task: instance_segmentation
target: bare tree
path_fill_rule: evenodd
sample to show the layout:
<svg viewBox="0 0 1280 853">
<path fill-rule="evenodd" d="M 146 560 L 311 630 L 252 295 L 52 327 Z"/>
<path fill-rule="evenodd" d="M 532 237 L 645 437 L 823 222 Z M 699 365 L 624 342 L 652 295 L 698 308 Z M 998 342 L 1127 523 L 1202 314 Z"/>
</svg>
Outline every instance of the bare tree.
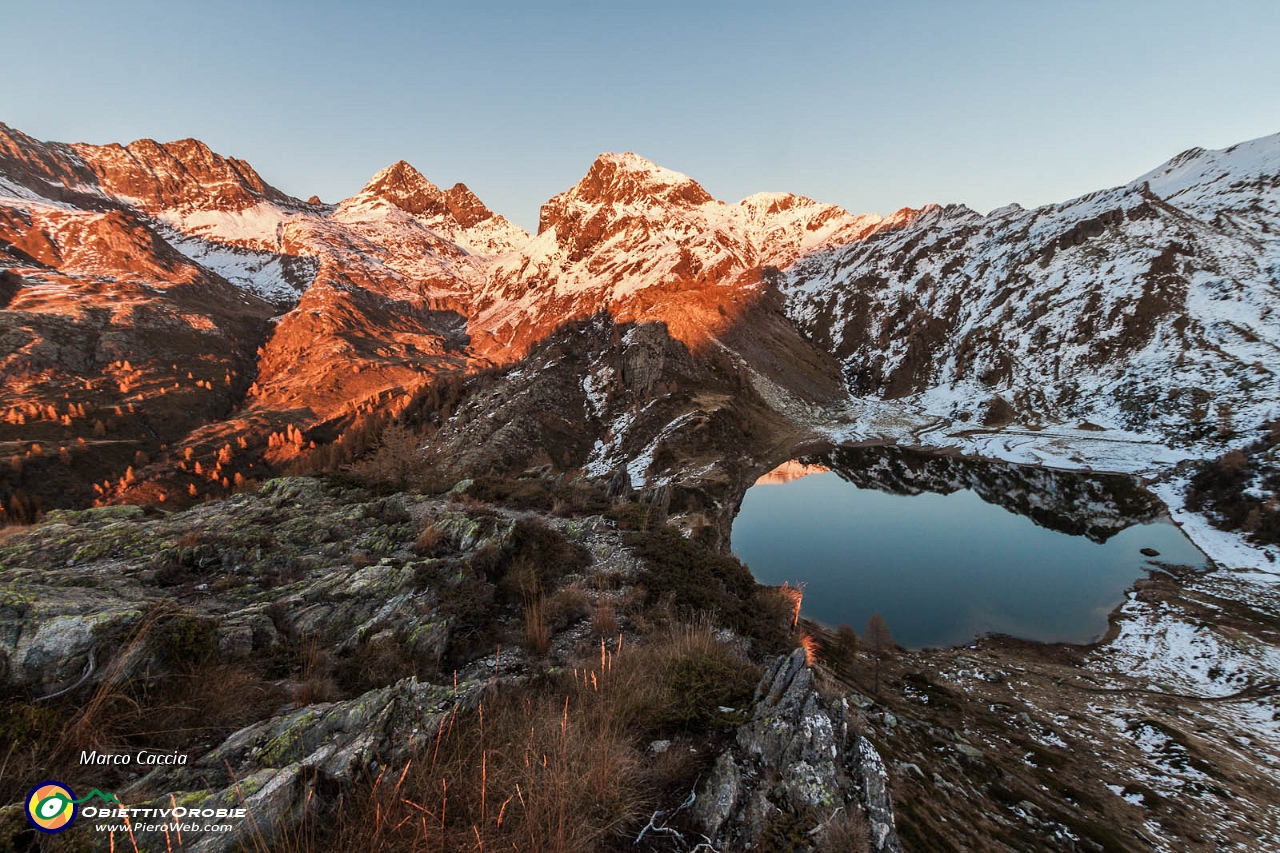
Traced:
<svg viewBox="0 0 1280 853">
<path fill-rule="evenodd" d="M 874 692 L 878 697 L 878 692 L 881 662 L 892 657 L 895 647 L 889 627 L 879 612 L 875 612 L 869 619 L 864 630 L 863 639 L 863 644 L 875 659 L 875 683 Z"/>
<path fill-rule="evenodd" d="M 840 624 L 837 629 L 834 641 L 833 656 L 835 663 L 844 668 L 851 671 L 855 665 L 859 644 L 858 636 L 855 630 L 847 624 Z"/>
</svg>

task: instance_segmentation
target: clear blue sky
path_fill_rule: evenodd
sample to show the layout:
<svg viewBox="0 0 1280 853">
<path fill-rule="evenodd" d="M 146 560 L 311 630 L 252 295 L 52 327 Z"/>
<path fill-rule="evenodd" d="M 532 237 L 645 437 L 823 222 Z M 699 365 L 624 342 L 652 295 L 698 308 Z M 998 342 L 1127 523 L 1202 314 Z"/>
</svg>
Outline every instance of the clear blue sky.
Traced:
<svg viewBox="0 0 1280 853">
<path fill-rule="evenodd" d="M 932 202 L 963 202 L 982 211 L 1013 201 L 1037 205 L 1125 182 L 1191 145 L 1219 147 L 1280 130 L 1280 2 L 987 2 L 795 4 L 677 3 L 490 4 L 214 2 L 63 2 L 3 0 L 4 79 L 0 86 L 0 119 L 41 139 L 99 142 L 194 137 L 253 164 L 269 182 L 294 195 L 336 200 L 357 191 L 374 171 L 405 158 L 440 185 L 464 180 L 491 207 L 532 228 L 542 201 L 573 184 L 601 150 L 631 150 L 697 178 L 714 195 L 731 201 L 760 190 L 789 190 L 865 212 Z"/>
</svg>

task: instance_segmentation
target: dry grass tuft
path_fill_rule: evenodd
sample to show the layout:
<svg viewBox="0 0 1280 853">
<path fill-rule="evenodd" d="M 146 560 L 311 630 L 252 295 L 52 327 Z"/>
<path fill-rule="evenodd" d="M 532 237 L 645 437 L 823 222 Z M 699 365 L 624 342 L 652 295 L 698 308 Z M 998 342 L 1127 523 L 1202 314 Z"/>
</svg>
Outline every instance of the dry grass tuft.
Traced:
<svg viewBox="0 0 1280 853">
<path fill-rule="evenodd" d="M 317 703 L 334 701 L 341 697 L 341 691 L 335 679 L 336 664 L 331 653 L 321 648 L 313 641 L 307 644 L 303 650 L 299 678 L 293 692 L 293 700 L 296 705 L 301 706 Z"/>
<path fill-rule="evenodd" d="M 618 634 L 618 625 L 613 601 L 607 599 L 603 599 L 596 604 L 592 618 L 591 626 L 593 634 L 609 637 Z"/>
<path fill-rule="evenodd" d="M 861 810 L 842 810 L 828 821 L 817 834 L 818 841 L 814 849 L 815 853 L 845 853 L 869 849 L 870 829 L 866 818 Z"/>
<path fill-rule="evenodd" d="M 417 556 L 422 557 L 434 556 L 440 550 L 444 537 L 442 531 L 433 523 L 427 523 L 418 534 L 414 544 L 414 551 Z"/>
<path fill-rule="evenodd" d="M 798 638 L 800 647 L 803 648 L 807 665 L 813 666 L 819 657 L 820 647 L 818 640 L 808 633 L 802 633 Z"/>
<path fill-rule="evenodd" d="M 258 848 L 305 853 L 356 849 L 373 853 L 439 853 L 462 850 L 512 850 L 571 853 L 629 848 L 639 828 L 659 804 L 687 792 L 704 769 L 706 757 L 678 748 L 646 760 L 645 748 L 656 732 L 672 729 L 703 714 L 718 714 L 718 704 L 743 703 L 749 698 L 757 673 L 730 647 L 718 640 L 711 621 L 699 618 L 694 624 L 676 626 L 642 646 L 601 639 L 598 649 L 566 673 L 544 681 L 497 689 L 473 710 L 454 709 L 428 725 L 433 735 L 407 762 L 344 794 L 342 803 L 325 818 L 287 833 L 282 841 Z M 739 683 L 730 693 L 712 686 L 727 679 Z M 688 674 L 706 676 L 704 685 Z M 526 612 L 541 603 L 531 598 Z"/>
<path fill-rule="evenodd" d="M 523 603 L 524 635 L 524 642 L 527 649 L 534 654 L 541 655 L 546 653 L 550 645 L 551 629 L 547 617 L 545 601 L 541 594 L 534 592 L 525 596 Z"/>
<path fill-rule="evenodd" d="M 793 631 L 798 625 L 804 594 L 804 584 L 800 583 L 794 586 L 785 581 L 781 586 L 768 588 L 764 595 L 774 599 L 779 610 L 786 615 Z"/>
</svg>

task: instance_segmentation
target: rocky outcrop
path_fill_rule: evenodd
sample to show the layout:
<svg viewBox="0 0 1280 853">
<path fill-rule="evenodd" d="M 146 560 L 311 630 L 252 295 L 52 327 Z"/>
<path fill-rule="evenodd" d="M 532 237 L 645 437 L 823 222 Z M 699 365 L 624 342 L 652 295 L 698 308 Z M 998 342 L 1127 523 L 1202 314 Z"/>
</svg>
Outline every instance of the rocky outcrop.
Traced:
<svg viewBox="0 0 1280 853">
<path fill-rule="evenodd" d="M 187 766 L 157 770 L 141 779 L 131 790 L 177 792 L 138 802 L 137 807 L 167 808 L 173 801 L 193 809 L 244 808 L 250 817 L 232 823 L 233 831 L 202 834 L 196 826 L 184 841 L 193 853 L 221 853 L 245 845 L 269 843 L 310 814 L 317 814 L 342 787 L 383 766 L 401 766 L 425 744 L 429 744 L 454 707 L 466 703 L 490 685 L 484 680 L 462 682 L 457 689 L 423 683 L 412 677 L 343 702 L 310 705 L 239 730 L 215 749 Z M 164 833 L 135 833 L 139 849 L 163 849 Z"/>
<path fill-rule="evenodd" d="M 515 522 L 503 519 L 474 519 L 446 504 L 396 496 L 369 501 L 359 492 L 326 487 L 314 479 L 294 478 L 267 482 L 257 493 L 208 504 L 165 519 L 149 519 L 134 505 L 51 513 L 47 523 L 23 537 L 12 537 L 0 550 L 0 685 L 25 687 L 38 695 L 92 687 L 102 681 L 166 671 L 166 635 L 180 634 L 193 653 L 235 662 L 278 655 L 291 638 L 301 638 L 340 657 L 380 648 L 402 661 L 436 665 L 449 650 L 451 620 L 441 612 L 460 568 L 450 559 L 420 558 L 410 548 L 418 526 L 430 523 L 442 536 L 441 552 L 469 553 L 485 542 L 499 550 L 509 547 Z"/>
<path fill-rule="evenodd" d="M 898 853 L 902 850 L 896 831 L 885 766 L 873 743 L 857 732 L 856 716 L 846 701 L 826 698 L 818 691 L 813 670 L 807 665 L 804 651 L 800 649 L 776 660 L 766 672 L 757 689 L 752 719 L 738 729 L 734 746 L 719 757 L 693 803 L 693 816 L 716 849 L 752 849 L 768 836 L 786 838 L 792 849 L 833 849 L 836 826 L 844 827 L 851 816 L 863 815 L 869 827 L 868 850 Z"/>
<path fill-rule="evenodd" d="M 81 790 L 96 785 L 134 808 L 246 809 L 249 816 L 228 833 L 188 834 L 182 849 L 213 853 L 262 844 L 334 803 L 339 793 L 390 765 L 400 768 L 437 734 L 440 721 L 456 709 L 473 708 L 487 690 L 524 682 L 528 657 L 507 641 L 516 612 L 498 585 L 517 548 L 550 565 L 545 549 L 555 550 L 557 570 L 637 571 L 618 531 L 598 517 L 539 521 L 501 509 L 470 509 L 448 499 L 399 494 L 382 497 L 309 478 L 271 480 L 256 491 L 161 517 L 131 505 L 52 513 L 43 524 L 0 540 L 0 688 L 48 714 L 70 713 L 117 694 L 140 695 L 234 676 L 223 697 L 220 684 L 207 685 L 223 710 L 215 712 L 199 700 L 184 700 L 200 724 L 92 743 L 101 752 L 147 748 L 185 756 L 183 765 L 81 766 L 76 748 L 64 755 L 56 737 L 40 743 L 42 770 Z M 574 657 L 586 632 L 587 608 L 558 623 L 557 666 Z M 167 849 L 164 837 L 137 830 L 139 850 Z M 7 814 L 0 812 L 0 850 L 10 841 Z M 112 839 L 107 832 L 90 834 L 95 849 L 106 849 Z M 429 548 L 417 537 L 430 529 Z"/>
<path fill-rule="evenodd" d="M 156 212 L 178 208 L 242 210 L 264 201 L 287 205 L 302 205 L 299 201 L 268 185 L 247 162 L 213 152 L 205 143 L 193 138 L 164 143 L 144 138 L 124 146 L 117 144 L 101 146 L 77 144 L 70 147 L 96 175 L 98 186 L 109 195 L 134 201 L 146 211 Z"/>
</svg>

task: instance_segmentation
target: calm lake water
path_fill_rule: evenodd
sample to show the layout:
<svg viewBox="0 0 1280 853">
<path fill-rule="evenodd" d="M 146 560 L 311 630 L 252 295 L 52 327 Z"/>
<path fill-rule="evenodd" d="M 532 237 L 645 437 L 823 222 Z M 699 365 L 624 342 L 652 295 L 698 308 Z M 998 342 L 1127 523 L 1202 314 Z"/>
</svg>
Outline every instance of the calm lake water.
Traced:
<svg viewBox="0 0 1280 853">
<path fill-rule="evenodd" d="M 1156 562 L 1205 567 L 1204 557 L 1174 525 L 1157 517 L 1159 506 L 1131 493 L 1132 486 L 1114 478 L 1102 482 L 1087 477 L 995 463 L 934 459 L 921 455 L 859 450 L 853 456 L 805 460 L 834 466 L 838 470 L 749 488 L 732 529 L 732 549 L 762 583 L 805 582 L 803 614 L 827 625 L 850 624 L 860 632 L 875 610 L 885 617 L 897 642 L 909 647 L 956 645 L 988 632 L 1044 641 L 1091 642 L 1106 632 L 1108 614 L 1123 600 L 1125 590 Z M 1150 559 L 1139 552 L 1152 547 L 1161 555 Z"/>
</svg>

